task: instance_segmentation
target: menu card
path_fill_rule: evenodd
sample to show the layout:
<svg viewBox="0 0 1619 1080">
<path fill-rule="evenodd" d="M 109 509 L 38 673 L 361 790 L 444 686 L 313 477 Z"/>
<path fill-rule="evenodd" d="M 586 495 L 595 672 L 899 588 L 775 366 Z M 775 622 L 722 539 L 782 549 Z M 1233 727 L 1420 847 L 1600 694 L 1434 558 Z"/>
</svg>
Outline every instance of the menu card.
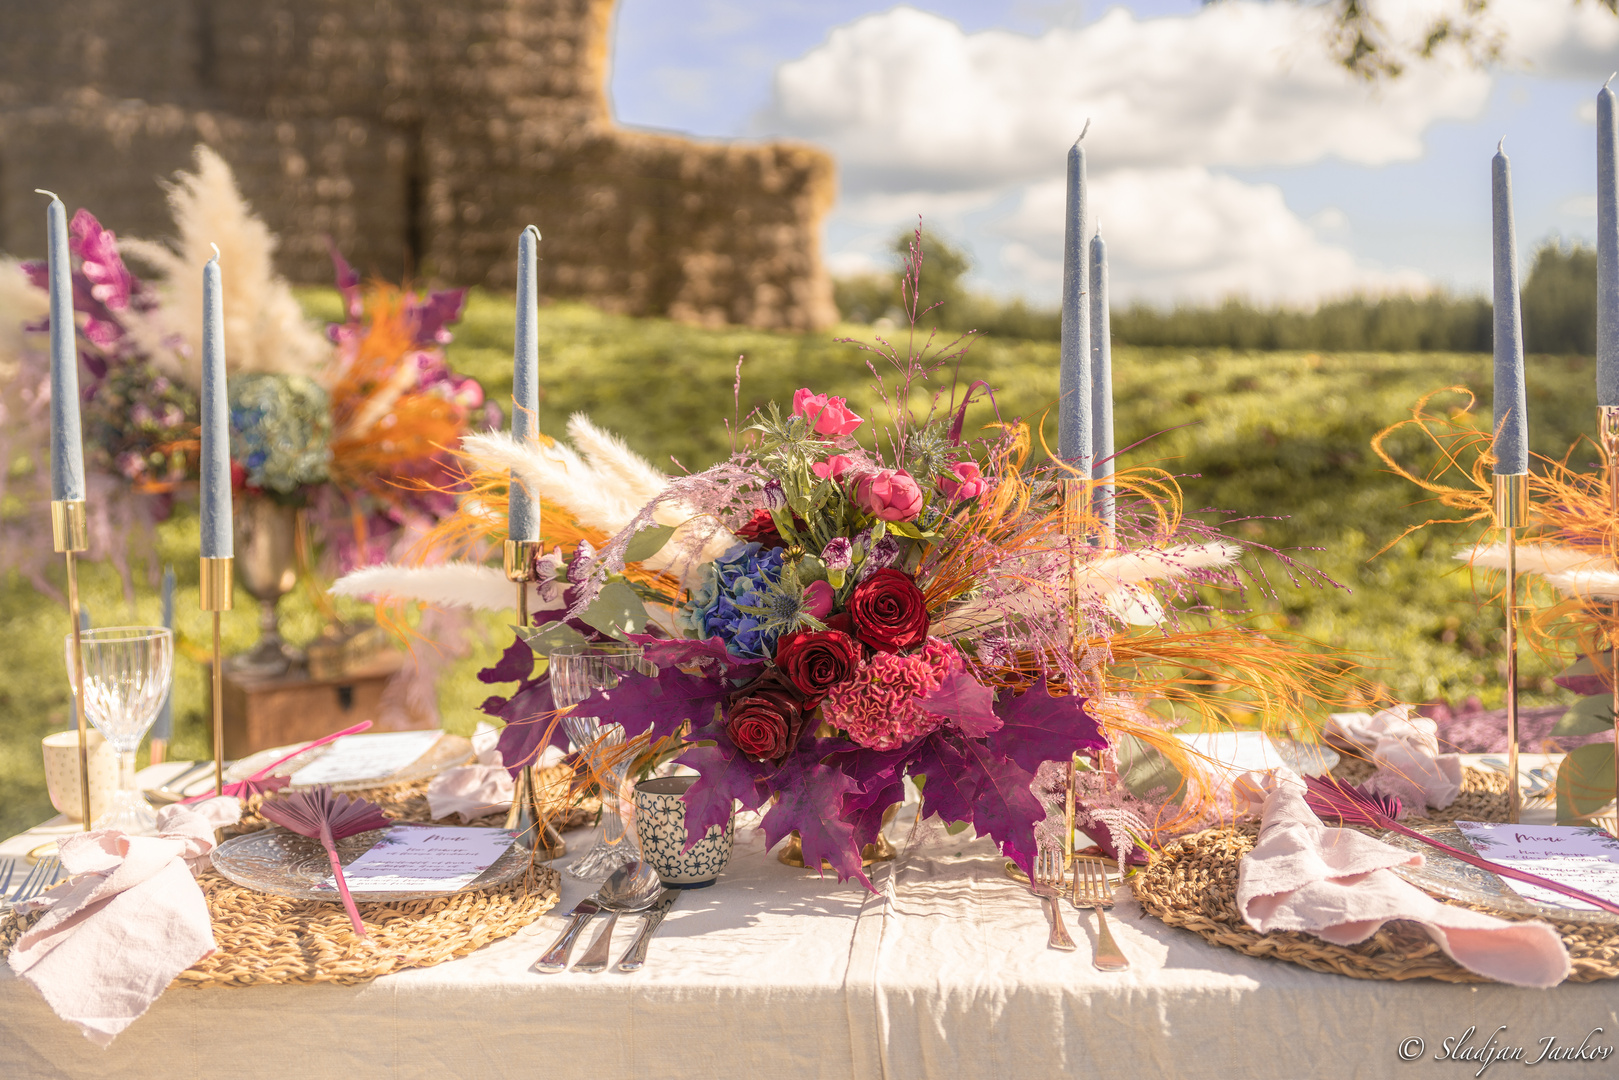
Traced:
<svg viewBox="0 0 1619 1080">
<path fill-rule="evenodd" d="M 305 786 L 385 778 L 415 762 L 438 742 L 442 732 L 436 730 L 373 733 L 364 733 L 346 736 L 332 743 L 317 759 L 291 775 L 292 785 Z"/>
<path fill-rule="evenodd" d="M 394 825 L 368 850 L 343 869 L 350 892 L 357 895 L 369 892 L 454 892 L 470 884 L 505 853 L 517 836 L 513 831 L 495 828 L 445 827 L 426 825 Z M 329 876 L 315 888 L 336 892 L 335 878 Z"/>
<path fill-rule="evenodd" d="M 1457 821 L 1456 825 L 1483 858 L 1575 888 L 1619 904 L 1619 841 L 1602 829 L 1594 827 L 1492 823 Z M 1505 884 L 1529 901 L 1578 910 L 1599 910 L 1592 905 L 1528 883 L 1508 879 Z"/>
</svg>

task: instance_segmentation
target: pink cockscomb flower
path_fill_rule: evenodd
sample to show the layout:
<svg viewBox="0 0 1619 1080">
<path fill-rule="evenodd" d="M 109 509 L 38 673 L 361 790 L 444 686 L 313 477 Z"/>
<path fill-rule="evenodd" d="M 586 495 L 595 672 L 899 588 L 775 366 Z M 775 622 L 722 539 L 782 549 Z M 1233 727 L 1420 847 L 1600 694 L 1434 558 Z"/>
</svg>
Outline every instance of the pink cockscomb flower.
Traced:
<svg viewBox="0 0 1619 1080">
<path fill-rule="evenodd" d="M 795 392 L 793 402 L 793 414 L 805 417 L 811 423 L 818 434 L 835 437 L 849 435 L 865 421 L 847 407 L 846 399 L 813 393 L 807 388 L 802 388 Z"/>
<path fill-rule="evenodd" d="M 939 688 L 945 676 L 961 668 L 961 660 L 953 647 L 939 638 L 929 638 L 921 652 L 908 655 L 878 653 L 862 664 L 853 677 L 835 687 L 822 704 L 823 714 L 830 723 L 847 731 L 851 739 L 860 746 L 878 750 L 891 750 L 937 729 L 946 718 L 923 710 L 919 699 Z"/>
<path fill-rule="evenodd" d="M 962 461 L 954 464 L 951 471 L 952 475 L 940 478 L 938 485 L 940 489 L 947 497 L 960 500 L 972 499 L 982 494 L 986 486 L 979 465 L 971 461 Z"/>
</svg>

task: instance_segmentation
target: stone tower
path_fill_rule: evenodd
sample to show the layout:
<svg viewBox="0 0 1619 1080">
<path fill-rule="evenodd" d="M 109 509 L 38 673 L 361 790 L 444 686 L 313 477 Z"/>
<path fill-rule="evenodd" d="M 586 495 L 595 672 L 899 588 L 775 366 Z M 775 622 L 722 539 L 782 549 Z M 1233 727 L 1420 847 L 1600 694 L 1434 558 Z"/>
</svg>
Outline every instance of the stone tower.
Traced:
<svg viewBox="0 0 1619 1080">
<path fill-rule="evenodd" d="M 819 251 L 819 224 L 833 197 L 833 163 L 818 149 L 783 143 L 705 143 L 614 128 L 604 92 L 612 0 L 0 0 L 0 249 L 19 255 L 43 252 L 42 210 L 34 187 L 50 188 L 124 235 L 159 236 L 170 228 L 158 180 L 189 164 L 195 143 L 212 145 L 234 168 L 246 197 L 282 238 L 280 269 L 296 282 L 329 283 L 328 235 L 362 271 L 501 288 L 514 282 L 517 235 L 531 221 L 542 229 L 542 292 L 633 314 L 663 314 L 691 322 L 805 329 L 829 325 L 836 315 Z"/>
</svg>

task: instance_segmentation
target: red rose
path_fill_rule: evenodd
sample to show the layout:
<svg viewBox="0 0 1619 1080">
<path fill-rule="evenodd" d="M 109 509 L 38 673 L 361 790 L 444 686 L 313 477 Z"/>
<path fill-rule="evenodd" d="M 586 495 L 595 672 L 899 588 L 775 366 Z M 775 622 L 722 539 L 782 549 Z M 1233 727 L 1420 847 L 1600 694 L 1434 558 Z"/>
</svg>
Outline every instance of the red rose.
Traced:
<svg viewBox="0 0 1619 1080">
<path fill-rule="evenodd" d="M 852 618 L 855 636 L 865 644 L 881 652 L 891 653 L 921 644 L 927 636 L 928 622 L 925 599 L 909 574 L 897 569 L 886 568 L 874 572 L 855 588 L 847 605 L 847 612 Z"/>
<path fill-rule="evenodd" d="M 736 535 L 744 541 L 759 542 L 765 549 L 787 547 L 785 539 L 781 535 L 769 510 L 761 508 L 755 511 L 751 519 L 736 531 Z"/>
<path fill-rule="evenodd" d="M 820 632 L 799 632 L 784 636 L 778 642 L 775 659 L 776 664 L 801 694 L 812 703 L 817 703 L 835 686 L 851 677 L 859 666 L 861 651 L 859 645 L 845 633 L 829 630 Z"/>
<path fill-rule="evenodd" d="M 728 737 L 747 756 L 764 761 L 779 761 L 795 746 L 804 728 L 807 715 L 804 704 L 790 683 L 774 668 L 731 695 L 728 703 L 726 729 Z"/>
</svg>

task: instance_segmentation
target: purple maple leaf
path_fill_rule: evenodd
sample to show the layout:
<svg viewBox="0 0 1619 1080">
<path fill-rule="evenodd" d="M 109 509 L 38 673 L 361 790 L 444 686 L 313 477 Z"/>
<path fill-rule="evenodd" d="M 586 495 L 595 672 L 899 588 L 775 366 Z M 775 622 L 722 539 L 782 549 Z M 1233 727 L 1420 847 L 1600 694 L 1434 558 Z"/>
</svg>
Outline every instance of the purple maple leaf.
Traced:
<svg viewBox="0 0 1619 1080">
<path fill-rule="evenodd" d="M 968 774 L 965 757 L 956 745 L 938 731 L 922 741 L 910 765 L 911 773 L 925 778 L 922 793 L 922 809 L 925 814 L 936 814 L 945 822 L 972 820 L 972 806 L 976 791 L 976 778 Z"/>
<path fill-rule="evenodd" d="M 696 663 L 706 670 L 713 664 L 717 663 L 721 672 L 728 674 L 730 678 L 750 679 L 756 676 L 766 663 L 761 660 L 742 660 L 729 653 L 722 638 L 716 635 L 704 640 L 657 638 L 645 635 L 628 634 L 628 640 L 643 645 L 643 656 L 646 661 L 659 666 L 678 666 Z"/>
<path fill-rule="evenodd" d="M 975 741 L 968 741 L 964 747 L 964 756 L 978 779 L 973 805 L 973 823 L 976 831 L 999 842 L 1004 853 L 1029 872 L 1035 851 L 1034 823 L 1044 817 L 1044 809 L 1030 791 L 1034 776 L 1012 760 Z"/>
<path fill-rule="evenodd" d="M 461 288 L 430 293 L 425 303 L 416 304 L 412 299 L 409 315 L 413 330 L 415 342 L 419 345 L 448 344 L 452 337 L 446 326 L 459 320 L 466 299 L 467 289 Z"/>
<path fill-rule="evenodd" d="M 770 767 L 747 759 L 727 739 L 721 738 L 711 745 L 701 745 L 688 748 L 675 760 L 698 771 L 701 775 L 681 798 L 686 807 L 687 836 L 685 850 L 689 850 L 713 825 L 723 826 L 730 821 L 734 802 L 740 802 L 744 809 L 755 810 L 769 799 L 769 793 L 761 782 L 770 773 Z"/>
<path fill-rule="evenodd" d="M 561 725 L 552 723 L 547 715 L 555 710 L 548 678 L 524 682 L 510 698 L 492 697 L 484 702 L 481 710 L 504 721 L 497 744 L 504 765 L 515 780 L 522 766 L 536 762 L 544 745 L 553 745 L 565 751 L 567 747 L 567 739 Z"/>
<path fill-rule="evenodd" d="M 479 671 L 477 677 L 482 683 L 491 684 L 527 681 L 532 675 L 535 662 L 535 654 L 532 647 L 518 637 L 505 651 L 494 666 Z"/>
<path fill-rule="evenodd" d="M 958 671 L 946 675 L 938 688 L 920 699 L 919 703 L 926 712 L 945 717 L 968 736 L 975 738 L 985 737 L 1003 726 L 1003 720 L 995 713 L 995 694 L 966 672 Z"/>
<path fill-rule="evenodd" d="M 1085 708 L 1085 699 L 1075 696 L 1053 697 L 1043 681 L 1020 695 L 997 703 L 996 711 L 1003 722 L 1001 727 L 989 735 L 989 746 L 996 753 L 1009 758 L 1032 776 L 1042 762 L 1048 760 L 1065 761 L 1075 752 L 1105 749 L 1106 741 L 1098 725 Z"/>
<path fill-rule="evenodd" d="M 870 890 L 871 884 L 862 869 L 858 846 L 854 843 L 854 826 L 841 817 L 842 799 L 856 787 L 851 777 L 829 766 L 795 755 L 778 772 L 771 782 L 778 800 L 761 822 L 769 848 L 795 830 L 799 832 L 805 866 L 819 867 L 823 860 L 831 865 L 840 882 L 855 877 Z"/>
<path fill-rule="evenodd" d="M 692 724 L 691 739 L 713 738 L 718 708 L 729 694 L 731 687 L 718 675 L 694 676 L 671 666 L 662 668 L 656 677 L 633 672 L 625 674 L 612 690 L 597 690 L 575 707 L 576 715 L 598 717 L 603 724 L 616 723 L 623 725 L 627 739 L 649 732 L 654 741 L 677 733 L 688 720 Z"/>
</svg>

